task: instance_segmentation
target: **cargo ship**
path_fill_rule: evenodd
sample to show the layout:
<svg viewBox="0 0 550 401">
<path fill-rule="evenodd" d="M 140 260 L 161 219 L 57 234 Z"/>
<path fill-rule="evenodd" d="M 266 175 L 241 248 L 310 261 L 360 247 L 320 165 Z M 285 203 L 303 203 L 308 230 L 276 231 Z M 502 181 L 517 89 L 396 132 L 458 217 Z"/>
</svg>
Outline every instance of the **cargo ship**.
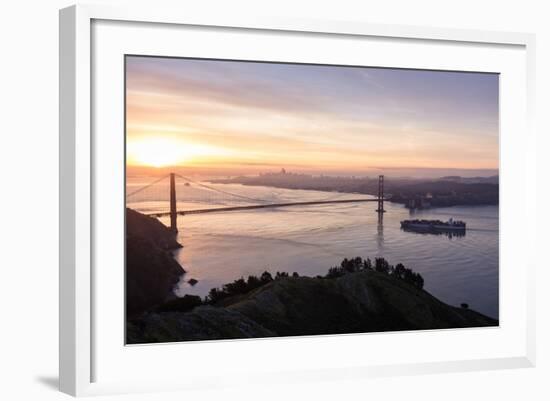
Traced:
<svg viewBox="0 0 550 401">
<path fill-rule="evenodd" d="M 410 230 L 429 231 L 466 231 L 466 223 L 462 221 L 458 220 L 454 220 L 451 218 L 446 222 L 439 220 L 427 220 L 423 219 L 405 220 L 401 221 L 401 228 Z"/>
</svg>

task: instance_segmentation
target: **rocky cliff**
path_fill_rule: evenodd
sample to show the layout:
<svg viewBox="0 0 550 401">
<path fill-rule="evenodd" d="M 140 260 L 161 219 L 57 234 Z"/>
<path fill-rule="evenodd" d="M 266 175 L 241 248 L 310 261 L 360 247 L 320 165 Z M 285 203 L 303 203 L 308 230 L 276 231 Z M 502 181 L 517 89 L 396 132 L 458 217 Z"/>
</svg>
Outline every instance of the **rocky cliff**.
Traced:
<svg viewBox="0 0 550 401">
<path fill-rule="evenodd" d="M 176 240 L 175 235 L 166 227 L 156 219 L 139 213 L 131 209 L 127 209 L 126 214 L 126 307 L 128 317 L 134 317 L 146 310 L 162 303 L 173 296 L 172 290 L 178 281 L 181 275 L 185 273 L 184 269 L 173 259 L 171 251 L 182 246 Z"/>
<path fill-rule="evenodd" d="M 175 234 L 157 219 L 152 217 L 147 216 L 127 207 L 126 209 L 126 227 L 127 235 L 140 238 L 145 239 L 152 243 L 159 248 L 166 250 L 172 250 L 183 247 L 177 242 Z"/>
<path fill-rule="evenodd" d="M 175 310 L 150 312 L 128 323 L 127 343 L 141 343 L 240 338 L 388 331 L 422 329 L 433 329 L 490 326 L 498 326 L 498 321 L 471 310 L 447 305 L 423 290 L 402 280 L 371 270 L 364 270 L 333 278 L 287 277 L 275 280 L 246 294 L 226 299 L 221 304 L 196 306 L 192 311 Z"/>
</svg>

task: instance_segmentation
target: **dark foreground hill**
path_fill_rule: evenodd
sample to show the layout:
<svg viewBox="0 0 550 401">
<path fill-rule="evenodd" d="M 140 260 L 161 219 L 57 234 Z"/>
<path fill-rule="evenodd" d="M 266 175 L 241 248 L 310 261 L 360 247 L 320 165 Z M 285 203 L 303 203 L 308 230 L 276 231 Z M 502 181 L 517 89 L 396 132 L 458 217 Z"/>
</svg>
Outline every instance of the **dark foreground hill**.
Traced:
<svg viewBox="0 0 550 401">
<path fill-rule="evenodd" d="M 174 233 L 156 219 L 141 214 L 131 209 L 127 209 L 126 216 L 126 308 L 128 317 L 135 316 L 150 308 L 163 303 L 173 295 L 172 291 L 181 276 L 185 272 L 172 256 L 171 251 L 182 246 L 176 241 Z"/>
<path fill-rule="evenodd" d="M 127 343 L 142 343 L 285 336 L 407 330 L 497 326 L 498 321 L 471 310 L 447 305 L 416 286 L 386 274 L 371 270 L 363 270 L 336 277 L 286 277 L 274 280 L 248 293 L 225 299 L 213 305 L 201 305 L 189 310 L 188 306 L 180 311 L 173 307 L 146 313 L 127 323 Z"/>
</svg>

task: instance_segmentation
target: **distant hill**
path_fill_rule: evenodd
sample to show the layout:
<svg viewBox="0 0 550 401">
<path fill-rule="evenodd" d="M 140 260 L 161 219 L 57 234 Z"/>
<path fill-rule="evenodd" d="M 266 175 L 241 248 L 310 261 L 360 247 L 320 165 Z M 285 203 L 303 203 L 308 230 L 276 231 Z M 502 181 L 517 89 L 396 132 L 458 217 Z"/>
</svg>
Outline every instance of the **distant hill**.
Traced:
<svg viewBox="0 0 550 401">
<path fill-rule="evenodd" d="M 412 199 L 424 197 L 430 194 L 431 206 L 480 205 L 497 205 L 499 201 L 499 179 L 497 175 L 486 177 L 477 177 L 445 176 L 438 179 L 421 179 L 386 177 L 385 182 L 385 193 L 392 195 L 390 202 L 406 204 Z M 226 179 L 211 180 L 216 183 L 238 183 L 243 185 L 276 187 L 277 188 L 311 190 L 348 193 L 358 193 L 374 195 L 378 194 L 378 177 L 347 177 L 299 174 L 286 172 L 261 174 L 256 176 L 242 176 Z"/>
<path fill-rule="evenodd" d="M 445 176 L 438 179 L 441 181 L 451 181 L 469 184 L 474 183 L 481 183 L 494 184 L 499 185 L 499 178 L 498 174 L 493 176 L 485 177 L 472 177 L 450 176 Z"/>
</svg>

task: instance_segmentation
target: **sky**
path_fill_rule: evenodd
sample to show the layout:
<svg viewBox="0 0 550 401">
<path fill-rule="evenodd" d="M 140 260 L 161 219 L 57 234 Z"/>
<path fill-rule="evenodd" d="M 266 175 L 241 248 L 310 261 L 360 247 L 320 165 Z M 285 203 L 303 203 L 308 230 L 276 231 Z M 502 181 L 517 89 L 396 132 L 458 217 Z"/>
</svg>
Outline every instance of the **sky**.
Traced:
<svg viewBox="0 0 550 401">
<path fill-rule="evenodd" d="M 175 166 L 249 171 L 251 173 L 282 168 L 319 173 L 358 174 L 375 170 L 390 171 L 406 171 L 411 175 L 421 175 L 427 171 L 467 171 L 463 175 L 492 175 L 498 168 L 498 75 L 494 74 L 336 66 L 127 56 L 126 63 L 127 162 L 129 166 Z"/>
</svg>

